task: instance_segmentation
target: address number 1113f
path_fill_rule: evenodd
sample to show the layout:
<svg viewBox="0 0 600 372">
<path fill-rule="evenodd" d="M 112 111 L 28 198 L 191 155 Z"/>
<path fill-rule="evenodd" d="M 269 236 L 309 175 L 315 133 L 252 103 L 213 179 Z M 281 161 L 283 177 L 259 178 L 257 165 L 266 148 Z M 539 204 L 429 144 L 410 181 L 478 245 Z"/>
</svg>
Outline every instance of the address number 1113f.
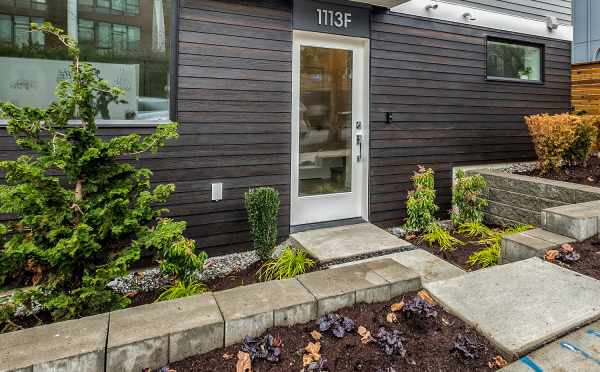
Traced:
<svg viewBox="0 0 600 372">
<path fill-rule="evenodd" d="M 347 29 L 349 24 L 351 23 L 351 13 L 317 8 L 316 10 L 318 14 L 318 24 L 325 26 L 334 26 L 334 27 Z"/>
</svg>

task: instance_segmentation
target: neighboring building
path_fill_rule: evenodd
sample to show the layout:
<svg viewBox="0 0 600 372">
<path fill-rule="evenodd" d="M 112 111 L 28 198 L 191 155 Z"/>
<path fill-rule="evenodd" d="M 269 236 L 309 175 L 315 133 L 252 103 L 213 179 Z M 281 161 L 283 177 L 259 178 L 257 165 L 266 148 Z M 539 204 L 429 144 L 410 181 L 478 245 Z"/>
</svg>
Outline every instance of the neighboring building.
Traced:
<svg viewBox="0 0 600 372">
<path fill-rule="evenodd" d="M 573 46 L 572 59 L 573 63 L 586 63 L 600 61 L 600 1 L 594 0 L 573 0 Z"/>
<path fill-rule="evenodd" d="M 366 0 L 359 2 L 296 0 L 54 0 L 0 1 L 0 38 L 5 44 L 0 50 L 0 100 L 11 100 L 20 104 L 43 105 L 51 99 L 48 89 L 60 80 L 66 64 L 64 56 L 38 34 L 23 34 L 25 18 L 49 20 L 79 36 L 87 59 L 96 63 L 103 76 L 127 89 L 125 105 L 106 104 L 101 127 L 106 135 L 135 131 L 148 133 L 153 123 L 166 119 L 167 115 L 181 123 L 181 138 L 156 155 L 143 158 L 140 163 L 153 168 L 156 182 L 174 182 L 178 185 L 169 207 L 173 216 L 189 221 L 187 233 L 212 255 L 251 248 L 242 195 L 251 187 L 270 185 L 280 190 L 282 204 L 279 225 L 282 238 L 295 226 L 333 221 L 365 219 L 383 227 L 403 221 L 407 192 L 412 188 L 410 177 L 419 164 L 435 169 L 439 203 L 444 211 L 450 208 L 453 167 L 534 159 L 533 148 L 522 118 L 527 114 L 568 111 L 570 98 L 571 27 L 569 2 L 561 0 L 462 1 L 440 2 L 420 0 Z M 1 158 L 13 158 L 18 155 L 5 132 L 0 131 Z M 223 200 L 213 201 L 213 192 L 222 187 Z"/>
</svg>

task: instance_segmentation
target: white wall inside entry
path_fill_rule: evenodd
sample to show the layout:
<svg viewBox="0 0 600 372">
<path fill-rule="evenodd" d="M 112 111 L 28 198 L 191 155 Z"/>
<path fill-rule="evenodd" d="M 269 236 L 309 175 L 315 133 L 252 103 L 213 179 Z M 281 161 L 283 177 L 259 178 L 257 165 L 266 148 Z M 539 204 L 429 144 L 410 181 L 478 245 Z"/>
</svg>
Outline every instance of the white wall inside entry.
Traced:
<svg viewBox="0 0 600 372">
<path fill-rule="evenodd" d="M 369 125 L 369 39 L 301 31 L 294 31 L 292 81 L 291 214 L 291 225 L 298 225 L 359 217 L 368 220 L 368 161 Z"/>
</svg>

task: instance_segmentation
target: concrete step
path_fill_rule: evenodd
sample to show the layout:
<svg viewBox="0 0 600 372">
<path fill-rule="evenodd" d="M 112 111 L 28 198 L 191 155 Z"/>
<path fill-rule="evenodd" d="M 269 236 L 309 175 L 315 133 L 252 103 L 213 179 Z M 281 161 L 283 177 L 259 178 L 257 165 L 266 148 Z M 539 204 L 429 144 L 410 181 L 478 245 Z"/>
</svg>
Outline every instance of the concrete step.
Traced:
<svg viewBox="0 0 600 372">
<path fill-rule="evenodd" d="M 389 258 L 414 271 L 420 276 L 422 282 L 429 282 L 447 279 L 457 276 L 464 275 L 465 271 L 458 267 L 422 249 L 415 249 L 413 250 L 390 254 L 382 256 L 365 259 L 357 261 L 333 265 L 330 267 L 333 268 L 354 265 L 381 259 Z"/>
<path fill-rule="evenodd" d="M 542 225 L 546 230 L 559 234 L 570 237 L 578 241 L 582 241 L 600 234 L 600 200 L 588 202 L 568 205 L 550 208 L 543 210 L 541 215 Z"/>
<path fill-rule="evenodd" d="M 537 228 L 520 233 L 510 235 L 503 238 L 501 245 L 501 250 L 500 263 L 502 264 L 524 260 L 533 257 L 543 257 L 548 250 L 558 247 L 563 244 L 573 242 L 573 238 L 553 233 L 540 228 Z"/>
<path fill-rule="evenodd" d="M 547 262 L 536 257 L 517 262 L 493 267 L 472 272 L 446 280 L 424 283 L 424 287 L 436 301 L 448 311 L 477 329 L 508 357 L 520 357 L 559 337 L 595 320 L 600 317 L 600 281 Z"/>
<path fill-rule="evenodd" d="M 502 369 L 501 372 L 523 372 L 546 371 L 572 371 L 585 372 L 600 371 L 600 322 L 595 322 L 563 337 L 524 357 Z"/>
<path fill-rule="evenodd" d="M 308 253 L 322 264 L 331 264 L 345 262 L 368 257 L 381 255 L 413 248 L 412 244 L 399 238 L 372 224 L 368 223 L 356 224 L 298 232 L 290 235 L 293 240 L 305 249 Z"/>
</svg>

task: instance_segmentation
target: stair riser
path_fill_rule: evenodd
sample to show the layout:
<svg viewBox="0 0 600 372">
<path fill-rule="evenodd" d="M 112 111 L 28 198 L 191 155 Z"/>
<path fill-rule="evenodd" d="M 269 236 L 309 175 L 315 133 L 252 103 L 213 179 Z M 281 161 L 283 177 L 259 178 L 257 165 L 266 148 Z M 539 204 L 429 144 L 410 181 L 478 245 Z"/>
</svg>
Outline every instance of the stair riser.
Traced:
<svg viewBox="0 0 600 372">
<path fill-rule="evenodd" d="M 547 211 L 542 211 L 542 225 L 544 229 L 558 234 L 570 237 L 578 241 L 582 241 L 593 237 L 599 234 L 600 230 L 600 220 L 598 217 L 576 218 L 551 212 Z"/>
</svg>

